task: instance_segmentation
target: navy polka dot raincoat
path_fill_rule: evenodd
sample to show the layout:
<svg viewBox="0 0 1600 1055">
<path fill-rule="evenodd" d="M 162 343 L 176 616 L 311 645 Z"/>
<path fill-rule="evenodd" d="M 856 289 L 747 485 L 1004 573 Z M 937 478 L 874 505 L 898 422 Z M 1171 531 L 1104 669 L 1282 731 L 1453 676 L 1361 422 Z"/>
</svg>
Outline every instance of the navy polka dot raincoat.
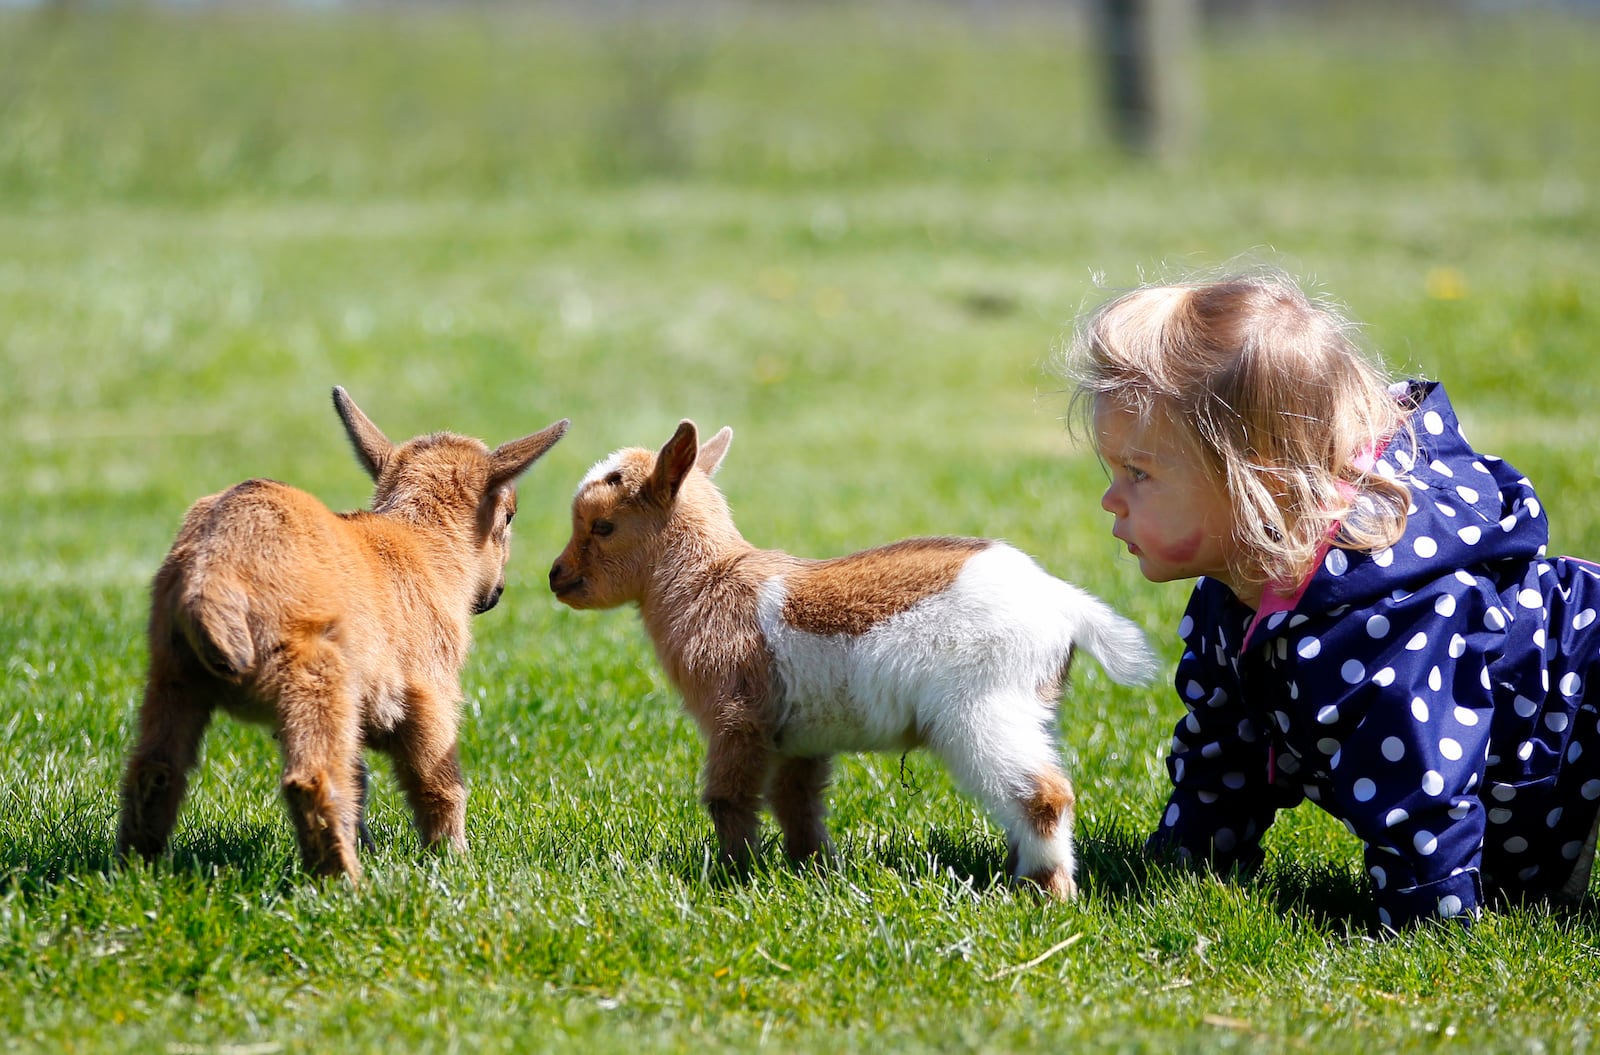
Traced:
<svg viewBox="0 0 1600 1055">
<path fill-rule="evenodd" d="M 1600 568 L 1586 562 L 1546 556 L 1547 520 L 1530 482 L 1504 461 L 1476 453 L 1465 440 L 1442 386 L 1417 383 L 1406 392 L 1418 447 L 1395 442 L 1375 468 L 1408 484 L 1413 502 L 1403 539 L 1376 555 L 1329 548 L 1297 597 L 1253 611 L 1217 580 L 1199 579 L 1179 631 L 1186 646 L 1175 681 L 1188 712 L 1175 730 L 1168 765 L 1174 789 L 1151 843 L 1224 869 L 1260 863 L 1260 840 L 1278 810 L 1310 798 L 1361 837 L 1382 923 L 1397 927 L 1424 917 L 1475 915 L 1486 885 L 1516 897 L 1549 894 L 1573 878 L 1600 807 L 1600 743 L 1595 702 L 1584 701 L 1600 648 Z"/>
</svg>

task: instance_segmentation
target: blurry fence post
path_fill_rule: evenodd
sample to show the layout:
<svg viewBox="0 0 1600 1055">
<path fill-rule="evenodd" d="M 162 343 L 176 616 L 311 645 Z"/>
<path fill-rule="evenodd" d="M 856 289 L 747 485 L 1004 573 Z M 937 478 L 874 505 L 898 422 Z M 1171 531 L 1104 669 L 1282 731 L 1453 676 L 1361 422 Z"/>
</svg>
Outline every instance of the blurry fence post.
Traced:
<svg viewBox="0 0 1600 1055">
<path fill-rule="evenodd" d="M 1098 0 L 1100 49 L 1106 77 L 1107 101 L 1112 132 L 1125 149 L 1143 155 L 1170 156 L 1179 153 L 1188 145 L 1197 95 L 1192 66 L 1197 0 Z"/>
</svg>

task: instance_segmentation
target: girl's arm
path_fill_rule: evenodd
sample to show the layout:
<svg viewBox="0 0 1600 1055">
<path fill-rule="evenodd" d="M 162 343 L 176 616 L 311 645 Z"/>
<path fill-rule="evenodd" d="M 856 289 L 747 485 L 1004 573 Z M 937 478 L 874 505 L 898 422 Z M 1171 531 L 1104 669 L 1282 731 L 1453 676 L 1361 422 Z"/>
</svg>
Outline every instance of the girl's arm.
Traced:
<svg viewBox="0 0 1600 1055">
<path fill-rule="evenodd" d="M 1147 852 L 1172 855 L 1222 871 L 1252 871 L 1262 862 L 1261 839 L 1279 809 L 1293 806 L 1303 797 L 1298 787 L 1274 781 L 1268 770 L 1273 760 L 1269 732 L 1245 706 L 1233 662 L 1246 625 L 1219 594 L 1220 586 L 1198 586 L 1180 628 L 1187 648 L 1178 665 L 1175 683 L 1188 712 L 1176 727 L 1167 764 L 1173 788 L 1157 829 L 1147 842 Z"/>
</svg>

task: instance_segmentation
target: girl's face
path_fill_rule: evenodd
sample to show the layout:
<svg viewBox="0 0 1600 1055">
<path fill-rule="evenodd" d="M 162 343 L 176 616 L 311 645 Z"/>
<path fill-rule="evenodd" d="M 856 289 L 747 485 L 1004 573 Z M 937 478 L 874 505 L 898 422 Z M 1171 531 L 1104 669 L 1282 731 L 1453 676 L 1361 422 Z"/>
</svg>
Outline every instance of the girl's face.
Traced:
<svg viewBox="0 0 1600 1055">
<path fill-rule="evenodd" d="M 1237 585 L 1229 568 L 1229 557 L 1237 551 L 1232 528 L 1232 514 L 1225 493 L 1205 476 L 1192 453 L 1183 449 L 1157 426 L 1144 426 L 1136 415 L 1113 400 L 1102 398 L 1095 405 L 1094 424 L 1097 449 L 1112 478 L 1100 504 L 1115 517 L 1112 533 L 1139 562 L 1141 573 L 1154 583 L 1208 576 L 1229 585 L 1240 599 L 1253 606 L 1259 603 L 1260 589 Z"/>
</svg>

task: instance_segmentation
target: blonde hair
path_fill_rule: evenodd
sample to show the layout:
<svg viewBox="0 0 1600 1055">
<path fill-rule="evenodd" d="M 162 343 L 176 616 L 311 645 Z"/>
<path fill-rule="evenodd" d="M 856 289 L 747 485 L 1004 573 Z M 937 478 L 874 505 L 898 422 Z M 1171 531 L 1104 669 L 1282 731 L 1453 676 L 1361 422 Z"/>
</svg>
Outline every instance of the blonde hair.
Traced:
<svg viewBox="0 0 1600 1055">
<path fill-rule="evenodd" d="M 1402 432 L 1409 443 L 1408 408 L 1390 393 L 1388 377 L 1355 345 L 1353 324 L 1330 306 L 1312 302 L 1291 278 L 1272 272 L 1238 275 L 1205 282 L 1149 286 L 1116 297 L 1089 314 L 1079 325 L 1067 354 L 1066 372 L 1075 384 L 1073 421 L 1086 422 L 1102 399 L 1136 415 L 1142 425 L 1161 428 L 1195 454 L 1201 471 L 1228 494 L 1239 566 L 1228 569 L 1240 582 L 1285 588 L 1307 577 L 1324 543 L 1371 552 L 1390 546 L 1403 534 L 1411 494 L 1399 480 L 1371 472 L 1371 459 Z"/>
</svg>

